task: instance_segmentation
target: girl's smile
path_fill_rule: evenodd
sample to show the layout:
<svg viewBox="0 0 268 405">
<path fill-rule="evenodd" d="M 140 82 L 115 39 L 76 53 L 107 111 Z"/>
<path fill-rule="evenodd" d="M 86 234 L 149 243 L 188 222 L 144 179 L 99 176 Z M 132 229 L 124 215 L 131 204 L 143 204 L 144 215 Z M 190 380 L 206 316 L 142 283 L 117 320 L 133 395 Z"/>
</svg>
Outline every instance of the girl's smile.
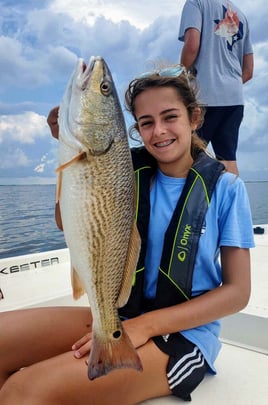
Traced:
<svg viewBox="0 0 268 405">
<path fill-rule="evenodd" d="M 171 140 L 168 140 L 156 143 L 155 144 L 156 147 L 158 148 L 162 148 L 168 146 L 174 142 L 175 142 L 175 139 Z"/>
</svg>

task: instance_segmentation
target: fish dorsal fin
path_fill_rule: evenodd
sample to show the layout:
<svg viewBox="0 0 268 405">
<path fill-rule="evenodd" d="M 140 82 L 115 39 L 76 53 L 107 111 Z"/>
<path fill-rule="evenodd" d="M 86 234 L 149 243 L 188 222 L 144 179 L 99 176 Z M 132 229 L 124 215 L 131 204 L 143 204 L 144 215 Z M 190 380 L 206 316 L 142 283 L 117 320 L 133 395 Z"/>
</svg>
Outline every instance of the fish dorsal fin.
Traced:
<svg viewBox="0 0 268 405">
<path fill-rule="evenodd" d="M 75 300 L 79 299 L 83 294 L 84 296 L 85 290 L 83 284 L 80 279 L 75 269 L 72 266 L 71 273 L 71 281 L 73 292 L 73 297 Z"/>
<path fill-rule="evenodd" d="M 139 233 L 135 221 L 133 225 L 130 238 L 127 258 L 126 262 L 126 266 L 122 283 L 121 287 L 116 304 L 116 307 L 119 308 L 123 307 L 127 302 L 130 295 L 133 279 L 139 257 L 141 241 Z"/>
</svg>

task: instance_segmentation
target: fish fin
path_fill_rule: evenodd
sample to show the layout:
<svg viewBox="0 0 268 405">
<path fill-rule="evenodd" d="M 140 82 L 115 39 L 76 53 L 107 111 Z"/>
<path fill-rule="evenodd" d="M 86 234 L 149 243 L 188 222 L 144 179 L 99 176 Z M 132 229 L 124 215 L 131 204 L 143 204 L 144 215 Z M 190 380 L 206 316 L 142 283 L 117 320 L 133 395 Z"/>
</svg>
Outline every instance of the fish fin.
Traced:
<svg viewBox="0 0 268 405">
<path fill-rule="evenodd" d="M 88 361 L 88 378 L 91 380 L 107 374 L 114 369 L 125 368 L 132 368 L 138 371 L 142 371 L 143 369 L 141 361 L 136 351 L 126 332 L 122 328 L 114 333 L 120 334 L 120 336 L 116 338 L 112 338 L 111 340 L 104 342 L 93 333 L 92 345 Z"/>
<path fill-rule="evenodd" d="M 141 242 L 140 236 L 135 221 L 132 228 L 128 251 L 127 259 L 126 261 L 126 265 L 120 291 L 115 305 L 118 309 L 119 308 L 123 307 L 128 301 L 131 290 L 133 279 L 134 273 L 136 269 L 137 263 L 139 257 Z"/>
<path fill-rule="evenodd" d="M 73 292 L 73 297 L 75 300 L 79 299 L 83 294 L 84 296 L 85 290 L 83 284 L 74 268 L 72 268 L 71 273 L 71 281 Z"/>
<path fill-rule="evenodd" d="M 57 173 L 62 171 L 67 168 L 74 163 L 83 159 L 86 157 L 86 152 L 82 151 L 75 156 L 71 159 L 65 163 L 61 165 L 57 168 L 55 170 Z"/>
</svg>

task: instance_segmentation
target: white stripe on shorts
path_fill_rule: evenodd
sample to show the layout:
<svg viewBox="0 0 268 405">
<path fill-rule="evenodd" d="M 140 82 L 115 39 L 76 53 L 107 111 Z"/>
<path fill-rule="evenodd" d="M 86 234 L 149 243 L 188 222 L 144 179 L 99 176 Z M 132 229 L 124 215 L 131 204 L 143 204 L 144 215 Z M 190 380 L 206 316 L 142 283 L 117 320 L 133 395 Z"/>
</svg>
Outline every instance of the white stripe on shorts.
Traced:
<svg viewBox="0 0 268 405">
<path fill-rule="evenodd" d="M 205 361 L 203 356 L 198 347 L 195 347 L 192 353 L 187 354 L 180 359 L 167 374 L 170 389 L 172 390 L 174 387 L 178 385 L 191 374 L 197 368 L 199 368 L 203 366 Z M 185 362 L 186 362 L 184 366 L 178 370 L 178 368 Z"/>
</svg>

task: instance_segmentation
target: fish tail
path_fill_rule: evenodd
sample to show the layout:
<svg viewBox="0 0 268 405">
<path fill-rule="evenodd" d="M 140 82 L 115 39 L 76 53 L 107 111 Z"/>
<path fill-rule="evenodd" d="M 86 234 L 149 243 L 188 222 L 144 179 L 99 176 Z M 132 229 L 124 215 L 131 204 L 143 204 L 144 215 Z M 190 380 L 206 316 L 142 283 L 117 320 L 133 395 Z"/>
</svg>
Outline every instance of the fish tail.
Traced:
<svg viewBox="0 0 268 405">
<path fill-rule="evenodd" d="M 125 368 L 132 368 L 139 371 L 143 370 L 141 362 L 136 350 L 130 340 L 126 332 L 122 329 L 113 333 L 116 337 L 112 340 L 103 342 L 94 334 L 93 337 L 92 346 L 88 362 L 88 377 L 91 381 L 96 378 L 107 374 L 114 369 Z M 116 336 L 120 334 L 120 338 Z"/>
</svg>

